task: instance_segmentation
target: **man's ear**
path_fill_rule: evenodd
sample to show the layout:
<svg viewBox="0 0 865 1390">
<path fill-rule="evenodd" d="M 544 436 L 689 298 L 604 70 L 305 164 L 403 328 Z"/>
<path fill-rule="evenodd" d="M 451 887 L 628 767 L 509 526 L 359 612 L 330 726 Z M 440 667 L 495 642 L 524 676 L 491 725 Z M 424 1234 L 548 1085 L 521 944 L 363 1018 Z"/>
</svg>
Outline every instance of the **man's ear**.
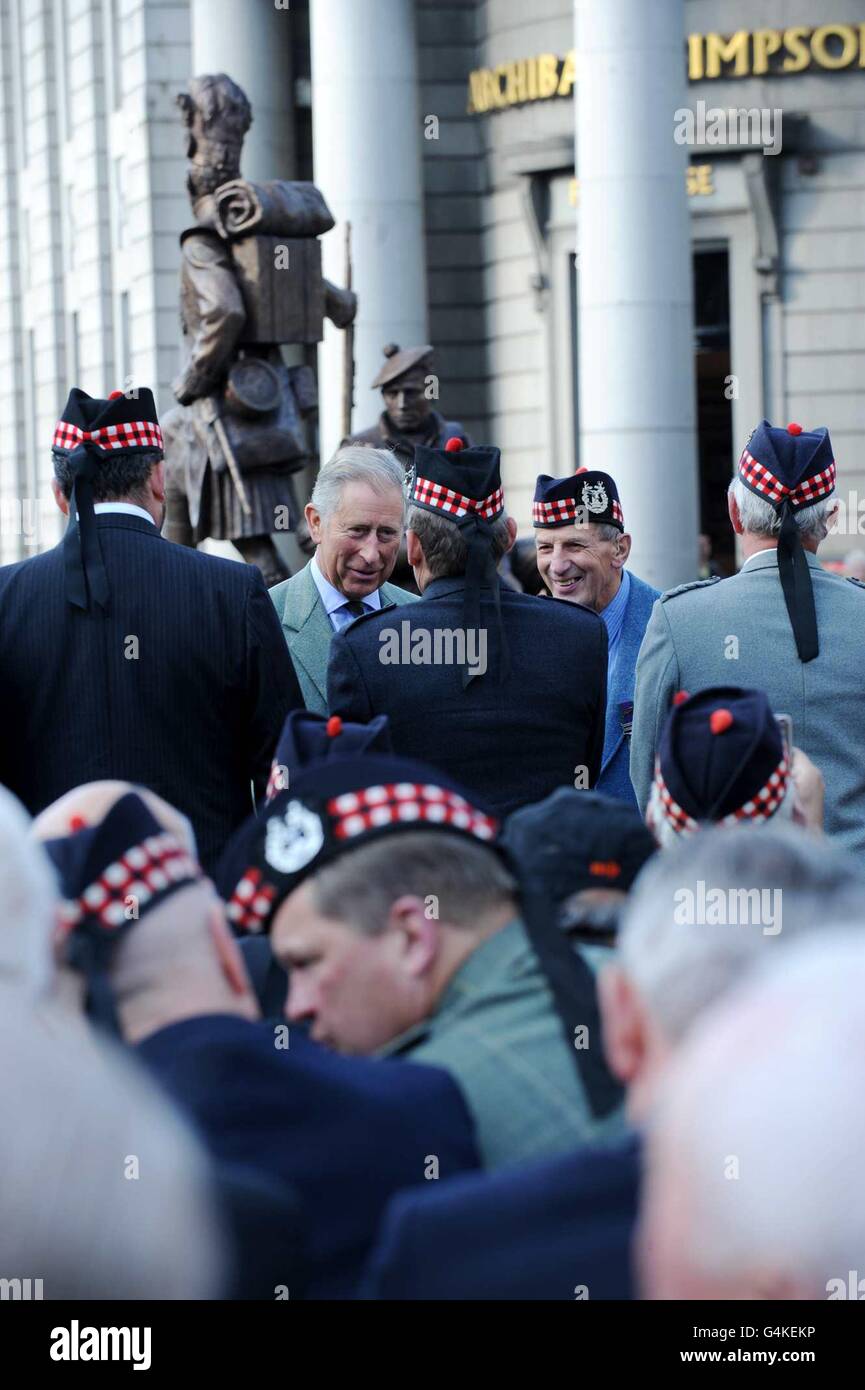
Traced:
<svg viewBox="0 0 865 1390">
<path fill-rule="evenodd" d="M 598 996 L 602 1022 L 602 1031 L 605 1056 L 612 1072 L 625 1085 L 630 1084 L 640 1070 L 646 1051 L 646 1041 L 643 1010 L 632 984 L 620 966 L 610 964 L 602 970 L 598 978 Z"/>
<path fill-rule="evenodd" d="M 69 516 L 69 503 L 63 492 L 62 488 L 56 478 L 52 478 L 51 482 L 52 490 L 56 504 L 64 516 Z"/>
<path fill-rule="evenodd" d="M 312 505 L 312 503 L 307 503 L 304 509 L 304 513 L 307 523 L 312 541 L 317 545 L 321 542 L 322 536 L 322 523 L 320 514 L 317 508 Z"/>
<path fill-rule="evenodd" d="M 437 917 L 427 914 L 427 901 L 415 895 L 405 894 L 392 903 L 387 917 L 386 930 L 393 933 L 400 965 L 411 976 L 420 977 L 426 974 L 437 958 L 439 950 L 440 935 Z"/>
<path fill-rule="evenodd" d="M 632 537 L 629 533 L 624 533 L 617 538 L 613 559 L 613 564 L 614 568 L 621 569 L 625 566 L 630 554 L 632 543 Z"/>
<path fill-rule="evenodd" d="M 162 503 L 165 501 L 165 485 L 164 460 L 160 460 L 151 470 L 149 477 L 149 481 L 153 497 L 157 502 Z"/>
<path fill-rule="evenodd" d="M 251 984 L 238 945 L 227 924 L 221 904 L 214 902 L 208 912 L 208 926 L 212 941 L 218 957 L 223 974 L 233 993 L 240 997 L 252 995 Z"/>
<path fill-rule="evenodd" d="M 728 502 L 728 513 L 731 524 L 735 534 L 740 535 L 744 534 L 744 530 L 737 502 L 732 493 L 728 493 L 727 504 Z"/>
<path fill-rule="evenodd" d="M 413 569 L 422 565 L 425 559 L 423 550 L 419 539 L 416 533 L 409 529 L 405 532 L 406 538 L 406 547 L 408 563 Z"/>
<path fill-rule="evenodd" d="M 506 523 L 509 540 L 507 547 L 504 553 L 509 553 L 512 549 L 517 538 L 518 531 L 517 522 L 509 515 L 506 519 Z"/>
</svg>

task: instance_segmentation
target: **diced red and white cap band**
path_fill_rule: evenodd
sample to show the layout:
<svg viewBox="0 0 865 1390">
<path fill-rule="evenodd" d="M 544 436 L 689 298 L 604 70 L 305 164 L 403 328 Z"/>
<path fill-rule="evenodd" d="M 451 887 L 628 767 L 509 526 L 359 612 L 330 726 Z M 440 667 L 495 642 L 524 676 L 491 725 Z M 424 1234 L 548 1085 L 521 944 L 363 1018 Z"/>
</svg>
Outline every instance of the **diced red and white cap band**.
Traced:
<svg viewBox="0 0 865 1390">
<path fill-rule="evenodd" d="M 326 808 L 332 820 L 332 833 L 336 839 L 345 840 L 383 826 L 416 822 L 451 827 L 471 834 L 483 842 L 493 840 L 498 830 L 498 821 L 475 808 L 461 795 L 431 784 L 398 783 L 371 787 L 337 796 L 328 802 Z"/>
<path fill-rule="evenodd" d="M 791 489 L 783 483 L 768 469 L 752 456 L 746 447 L 740 458 L 738 472 L 743 481 L 756 492 L 770 502 L 779 503 L 788 500 L 794 509 L 812 504 L 835 491 L 836 467 L 834 461 L 819 473 L 804 480 Z"/>
<path fill-rule="evenodd" d="M 774 815 L 786 796 L 789 780 L 789 766 L 785 756 L 761 789 L 743 805 L 719 820 L 717 824 L 724 827 L 735 826 L 743 820 L 768 819 Z M 677 803 L 667 787 L 660 769 L 660 764 L 656 760 L 655 771 L 655 784 L 666 819 L 678 834 L 691 834 L 699 830 L 699 823 Z"/>
<path fill-rule="evenodd" d="M 96 880 L 88 886 L 78 899 L 63 901 L 58 910 L 60 928 L 65 933 L 73 930 L 85 919 L 94 919 L 107 931 L 112 931 L 139 917 L 143 909 L 167 890 L 201 878 L 201 868 L 181 843 L 169 831 L 146 838 L 142 843 L 132 846 L 117 860 L 103 869 Z M 131 917 L 128 912 L 131 901 L 136 909 Z"/>
<path fill-rule="evenodd" d="M 147 421 L 125 422 L 88 431 L 62 420 L 56 424 L 53 443 L 55 449 L 73 450 L 80 442 L 88 441 L 105 450 L 140 448 L 163 450 L 163 436 L 158 423 Z"/>
<path fill-rule="evenodd" d="M 458 493 L 442 485 L 418 476 L 413 487 L 412 500 L 450 516 L 463 517 L 473 512 L 489 520 L 494 519 L 504 511 L 504 495 L 501 487 L 484 499 L 474 499 Z"/>
<path fill-rule="evenodd" d="M 533 503 L 533 523 L 537 525 L 548 525 L 552 523 L 572 521 L 578 518 L 582 521 L 593 521 L 599 519 L 592 515 L 586 506 L 573 497 L 566 497 L 550 501 L 537 501 Z M 623 512 L 619 500 L 613 499 L 611 503 L 612 516 L 615 521 L 624 526 Z"/>
<path fill-rule="evenodd" d="M 239 929 L 249 932 L 260 932 L 269 916 L 277 894 L 276 886 L 266 881 L 261 869 L 251 865 L 243 874 L 226 905 L 226 914 L 230 922 Z"/>
</svg>

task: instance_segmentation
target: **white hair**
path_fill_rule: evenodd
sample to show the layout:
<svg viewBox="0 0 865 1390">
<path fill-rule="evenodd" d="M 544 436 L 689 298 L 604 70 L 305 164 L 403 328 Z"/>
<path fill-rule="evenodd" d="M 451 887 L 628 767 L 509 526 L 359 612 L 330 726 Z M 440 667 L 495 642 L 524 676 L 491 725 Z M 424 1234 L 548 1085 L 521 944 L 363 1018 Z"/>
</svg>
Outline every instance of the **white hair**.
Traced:
<svg viewBox="0 0 865 1390">
<path fill-rule="evenodd" d="M 310 499 L 323 520 L 327 520 L 338 507 L 344 489 L 349 483 L 359 482 L 367 484 L 380 494 L 385 494 L 392 489 L 398 489 L 405 509 L 406 497 L 405 470 L 391 450 L 361 445 L 349 445 L 341 448 L 320 469 Z"/>
<path fill-rule="evenodd" d="M 739 477 L 735 476 L 729 484 L 728 492 L 736 502 L 744 531 L 761 537 L 776 537 L 780 534 L 781 518 L 773 505 L 747 488 Z M 828 516 L 836 503 L 832 495 L 794 513 L 794 519 L 801 536 L 820 541 L 827 537 L 829 526 Z"/>
<path fill-rule="evenodd" d="M 707 828 L 653 858 L 642 872 L 626 904 L 618 940 L 620 962 L 654 1019 L 671 1042 L 679 1041 L 699 1014 L 756 963 L 777 953 L 780 943 L 821 926 L 828 914 L 837 920 L 857 916 L 865 899 L 865 879 L 855 860 L 834 844 L 789 824 L 772 824 L 756 834 L 749 828 Z M 709 911 L 707 893 L 721 889 L 722 898 Z"/>
<path fill-rule="evenodd" d="M 11 987 L 33 1001 L 46 991 L 53 972 L 52 943 L 55 924 L 58 893 L 54 869 L 43 848 L 30 838 L 30 820 L 23 806 L 8 790 L 0 786 L 0 984 L 6 992 Z"/>
<path fill-rule="evenodd" d="M 21 1002 L 6 1010 L 0 1018 L 0 1048 L 11 1063 L 0 1070 L 0 1113 L 15 1120 L 0 1125 L 0 1278 L 10 1280 L 41 1279 L 44 1299 L 197 1299 L 218 1297 L 224 1286 L 226 1247 L 206 1159 L 190 1129 L 134 1061 L 70 1023 L 49 1032 Z"/>
<path fill-rule="evenodd" d="M 865 1108 L 860 1102 L 865 1044 L 865 914 L 852 929 L 820 926 L 819 937 L 796 944 L 705 1018 L 663 1079 L 650 1148 L 650 1185 L 672 1178 L 689 1217 L 681 1253 L 692 1267 L 711 1277 L 743 1277 L 767 1269 L 785 1274 L 815 1297 L 826 1297 L 836 1279 L 847 1285 L 849 1270 L 862 1277 L 865 1254 Z"/>
</svg>

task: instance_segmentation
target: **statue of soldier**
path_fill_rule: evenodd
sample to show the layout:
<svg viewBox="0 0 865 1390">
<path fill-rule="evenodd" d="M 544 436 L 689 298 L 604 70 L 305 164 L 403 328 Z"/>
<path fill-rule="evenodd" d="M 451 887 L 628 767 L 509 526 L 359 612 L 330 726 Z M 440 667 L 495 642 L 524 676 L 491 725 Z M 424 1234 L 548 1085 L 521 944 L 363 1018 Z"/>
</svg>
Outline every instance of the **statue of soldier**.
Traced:
<svg viewBox="0 0 865 1390">
<path fill-rule="evenodd" d="M 442 450 L 450 437 L 458 436 L 466 448 L 472 443 L 459 422 L 447 420 L 432 407 L 428 389 L 432 373 L 433 347 L 429 344 L 402 349 L 397 344 L 388 344 L 383 349 L 385 361 L 371 385 L 381 389 L 385 408 L 376 425 L 352 436 L 343 443 L 361 443 L 392 448 L 408 469 L 413 461 L 415 448 L 419 445 Z"/>
<path fill-rule="evenodd" d="M 354 321 L 357 297 L 328 283 L 322 276 L 319 236 L 335 224 L 319 190 L 312 183 L 290 182 L 251 183 L 240 178 L 240 150 L 253 116 L 245 93 L 225 73 L 194 78 L 178 99 L 187 129 L 188 191 L 197 222 L 181 235 L 181 321 L 188 358 L 173 390 L 180 405 L 163 419 L 166 465 L 166 538 L 192 547 L 208 536 L 232 541 L 247 561 L 258 565 L 269 587 L 289 576 L 271 537 L 274 531 L 304 528 L 291 477 L 314 459 L 316 388 L 312 365 L 286 366 L 279 346 L 298 343 L 310 351 L 321 338 L 325 314 L 341 329 Z"/>
</svg>

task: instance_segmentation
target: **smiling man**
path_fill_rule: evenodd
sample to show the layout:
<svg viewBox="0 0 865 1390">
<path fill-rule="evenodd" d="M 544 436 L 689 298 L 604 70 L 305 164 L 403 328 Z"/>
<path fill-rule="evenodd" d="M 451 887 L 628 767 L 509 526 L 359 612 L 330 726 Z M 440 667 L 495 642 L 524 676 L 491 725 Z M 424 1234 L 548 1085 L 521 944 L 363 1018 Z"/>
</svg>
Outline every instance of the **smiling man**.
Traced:
<svg viewBox="0 0 865 1390">
<path fill-rule="evenodd" d="M 614 479 L 604 472 L 583 470 L 566 479 L 538 476 L 533 507 L 538 572 L 553 597 L 586 607 L 603 617 L 608 637 L 608 673 L 605 735 L 601 774 L 594 789 L 637 805 L 628 769 L 637 657 L 658 591 L 626 570 L 632 538 L 625 530 L 622 506 Z"/>
<path fill-rule="evenodd" d="M 417 600 L 416 596 L 387 582 L 395 565 L 405 525 L 404 470 L 390 451 L 362 446 L 343 447 L 321 469 L 305 513 L 316 554 L 302 571 L 269 591 L 281 622 L 307 708 L 321 714 L 327 711 L 327 671 L 331 638 L 362 614 Z"/>
</svg>

